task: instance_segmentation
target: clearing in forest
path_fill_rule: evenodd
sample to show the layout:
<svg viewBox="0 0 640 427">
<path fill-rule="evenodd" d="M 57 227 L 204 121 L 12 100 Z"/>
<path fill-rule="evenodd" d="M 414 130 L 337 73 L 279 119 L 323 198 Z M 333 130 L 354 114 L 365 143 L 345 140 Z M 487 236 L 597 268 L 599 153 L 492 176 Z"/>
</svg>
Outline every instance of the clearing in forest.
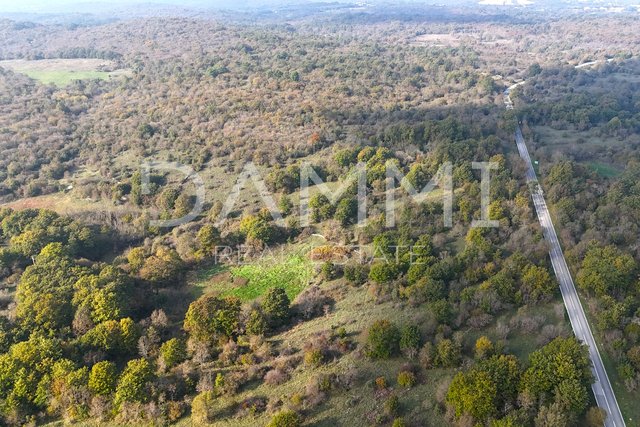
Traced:
<svg viewBox="0 0 640 427">
<path fill-rule="evenodd" d="M 128 69 L 119 69 L 116 63 L 112 61 L 99 59 L 80 59 L 72 59 L 10 60 L 0 61 L 0 66 L 25 75 L 44 84 L 52 84 L 60 87 L 64 87 L 77 80 L 84 80 L 97 79 L 106 80 L 129 73 Z"/>
</svg>

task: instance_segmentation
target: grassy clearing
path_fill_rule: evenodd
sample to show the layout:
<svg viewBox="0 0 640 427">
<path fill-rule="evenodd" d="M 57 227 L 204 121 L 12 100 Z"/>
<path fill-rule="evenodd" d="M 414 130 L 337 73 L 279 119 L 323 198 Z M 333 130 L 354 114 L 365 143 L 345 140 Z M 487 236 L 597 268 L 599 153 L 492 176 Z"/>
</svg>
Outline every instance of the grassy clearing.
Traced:
<svg viewBox="0 0 640 427">
<path fill-rule="evenodd" d="M 521 308 L 516 312 L 508 312 L 497 317 L 492 324 L 480 330 L 469 330 L 465 338 L 465 345 L 469 348 L 473 348 L 477 339 L 481 336 L 487 336 L 493 343 L 503 342 L 505 353 L 517 355 L 524 364 L 527 360 L 530 353 L 541 348 L 544 343 L 538 339 L 538 334 L 533 335 L 522 331 L 516 326 L 511 326 L 516 318 L 524 318 L 541 319 L 543 324 L 537 329 L 541 331 L 544 325 L 552 325 L 558 328 L 557 330 L 571 335 L 572 334 L 570 325 L 566 317 L 562 301 L 559 294 L 555 299 L 545 304 L 541 304 L 533 306 L 525 306 Z M 497 324 L 510 325 L 510 332 L 504 341 L 498 332 Z"/>
<path fill-rule="evenodd" d="M 293 255 L 280 260 L 274 259 L 268 259 L 262 260 L 258 263 L 231 268 L 231 274 L 233 278 L 241 278 L 248 281 L 246 285 L 241 287 L 230 290 L 227 293 L 237 297 L 244 301 L 249 301 L 259 297 L 269 288 L 277 286 L 285 287 L 288 297 L 292 300 L 306 287 L 313 275 L 313 265 L 304 255 Z"/>
<path fill-rule="evenodd" d="M 63 87 L 68 85 L 74 81 L 81 80 L 91 80 L 95 79 L 102 80 L 106 80 L 110 78 L 111 73 L 99 71 L 43 71 L 25 70 L 20 72 L 31 78 L 45 84 L 52 84 L 59 87 Z"/>
<path fill-rule="evenodd" d="M 114 77 L 127 74 L 129 70 L 121 69 L 116 69 L 115 62 L 98 59 L 44 59 L 42 60 L 14 60 L 0 61 L 0 66 L 25 75 L 44 84 L 51 84 L 61 87 L 67 86 L 74 81 L 96 79 L 107 80 Z"/>
<path fill-rule="evenodd" d="M 614 178 L 620 175 L 622 171 L 614 165 L 609 164 L 600 162 L 588 162 L 587 165 L 598 174 L 603 177 L 608 178 Z"/>
<path fill-rule="evenodd" d="M 560 152 L 568 156 L 574 156 L 580 152 L 581 163 L 603 177 L 608 178 L 613 178 L 619 175 L 623 169 L 623 159 L 616 159 L 611 162 L 605 162 L 598 160 L 607 157 L 607 150 L 619 148 L 628 143 L 617 138 L 600 135 L 596 128 L 587 131 L 565 130 L 559 130 L 546 126 L 536 126 L 533 131 L 538 136 L 532 158 L 553 158 L 554 153 Z M 622 164 L 614 164 L 618 161 Z"/>
<path fill-rule="evenodd" d="M 307 242 L 285 246 L 281 251 L 270 253 L 265 253 L 258 259 L 246 264 L 228 267 L 217 264 L 196 272 L 190 281 L 196 297 L 207 292 L 216 292 L 223 296 L 234 296 L 243 301 L 251 301 L 261 296 L 268 289 L 275 286 L 285 287 L 288 296 L 292 300 L 308 285 L 315 275 L 314 270 L 315 263 L 307 258 L 307 253 L 314 247 L 324 242 L 317 238 L 311 238 Z"/>
<path fill-rule="evenodd" d="M 333 427 L 337 425 L 370 426 L 369 416 L 382 406 L 383 399 L 376 398 L 372 383 L 376 377 L 384 377 L 400 399 L 401 416 L 415 424 L 442 427 L 448 426 L 441 408 L 437 403 L 437 395 L 445 389 L 447 383 L 456 373 L 457 369 L 433 369 L 421 373 L 418 384 L 408 391 L 396 386 L 396 376 L 406 362 L 404 358 L 379 361 L 371 361 L 351 353 L 335 361 L 316 369 L 300 365 L 292 373 L 290 381 L 277 386 L 269 386 L 263 383 L 256 384 L 241 390 L 237 396 L 220 398 L 220 408 L 229 408 L 235 406 L 244 399 L 251 396 L 263 396 L 269 398 L 280 398 L 284 402 L 288 402 L 294 394 L 303 393 L 308 382 L 318 374 L 334 373 L 340 375 L 353 367 L 357 367 L 359 380 L 354 387 L 346 391 L 331 392 L 327 401 L 317 408 L 307 412 L 306 425 Z M 272 338 L 273 341 L 290 343 L 298 351 L 313 334 L 331 329 L 345 328 L 347 335 L 358 341 L 363 340 L 362 334 L 376 319 L 387 319 L 399 325 L 416 324 L 421 328 L 434 321 L 429 310 L 409 310 L 405 303 L 398 301 L 389 301 L 378 304 L 365 287 L 349 287 L 338 281 L 322 284 L 323 289 L 337 298 L 336 306 L 328 315 L 302 323 Z M 517 355 L 525 362 L 530 352 L 539 348 L 534 335 L 513 331 L 509 338 L 507 351 Z M 529 316 L 540 315 L 545 318 L 545 324 L 558 324 L 568 329 L 567 321 L 558 314 L 557 306 L 559 302 L 555 301 L 548 304 L 525 309 L 521 314 Z M 270 417 L 262 414 L 256 417 L 234 418 L 214 423 L 215 426 L 252 426 L 266 425 Z M 496 341 L 495 324 L 480 331 L 469 331 L 466 346 L 478 335 L 487 335 Z M 190 419 L 185 418 L 177 425 L 184 426 L 191 425 Z M 513 316 L 512 312 L 496 320 L 507 321 Z"/>
<path fill-rule="evenodd" d="M 112 212 L 125 213 L 140 210 L 129 206 L 123 206 L 115 205 L 109 200 L 100 199 L 96 200 L 86 198 L 82 199 L 75 197 L 71 194 L 67 193 L 55 193 L 42 196 L 31 197 L 4 204 L 0 204 L 1 207 L 7 207 L 15 210 L 30 209 L 46 209 L 54 211 L 62 215 L 67 215 L 71 216 L 75 214 L 89 212 L 101 212 L 99 213 Z"/>
<path fill-rule="evenodd" d="M 555 129 L 548 126 L 536 126 L 533 130 L 539 137 L 536 148 L 542 149 L 544 148 L 563 151 L 584 152 L 586 149 L 588 153 L 592 154 L 599 148 L 611 147 L 623 145 L 626 143 L 617 138 L 600 135 L 597 132 L 597 128 L 585 131 Z"/>
</svg>

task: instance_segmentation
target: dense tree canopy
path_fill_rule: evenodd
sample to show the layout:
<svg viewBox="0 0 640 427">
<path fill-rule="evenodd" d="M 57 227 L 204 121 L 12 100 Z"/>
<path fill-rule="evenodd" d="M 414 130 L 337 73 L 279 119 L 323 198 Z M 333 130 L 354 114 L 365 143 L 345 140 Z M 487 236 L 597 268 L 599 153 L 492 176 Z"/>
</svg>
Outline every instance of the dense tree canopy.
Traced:
<svg viewBox="0 0 640 427">
<path fill-rule="evenodd" d="M 185 317 L 184 328 L 194 340 L 205 342 L 211 342 L 232 337 L 238 330 L 240 310 L 240 303 L 237 299 L 230 297 L 223 299 L 211 294 L 205 294 L 190 305 Z"/>
</svg>

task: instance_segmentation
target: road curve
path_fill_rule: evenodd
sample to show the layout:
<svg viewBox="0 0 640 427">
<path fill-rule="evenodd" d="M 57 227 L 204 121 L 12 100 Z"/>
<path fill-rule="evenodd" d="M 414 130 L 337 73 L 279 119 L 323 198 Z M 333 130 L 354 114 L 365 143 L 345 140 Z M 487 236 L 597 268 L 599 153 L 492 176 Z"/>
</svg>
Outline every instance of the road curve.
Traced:
<svg viewBox="0 0 640 427">
<path fill-rule="evenodd" d="M 519 124 L 514 135 L 520 156 L 525 162 L 527 166 L 526 178 L 529 185 L 538 219 L 542 227 L 545 238 L 549 244 L 549 253 L 552 265 L 559 284 L 562 296 L 575 336 L 588 346 L 594 380 L 592 388 L 598 406 L 607 412 L 605 427 L 622 427 L 626 425 L 618 404 L 596 343 L 581 303 L 570 272 L 567 265 L 544 198 L 542 189 L 539 184 Z M 513 105 L 509 96 L 510 91 L 518 85 L 514 85 L 504 92 L 506 109 L 513 109 Z"/>
</svg>

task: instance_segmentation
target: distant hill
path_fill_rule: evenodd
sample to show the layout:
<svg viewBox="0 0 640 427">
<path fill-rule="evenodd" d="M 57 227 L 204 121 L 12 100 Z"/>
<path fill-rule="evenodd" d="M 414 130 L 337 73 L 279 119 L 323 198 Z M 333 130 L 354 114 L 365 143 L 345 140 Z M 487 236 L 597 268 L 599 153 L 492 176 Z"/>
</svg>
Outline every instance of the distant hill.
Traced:
<svg viewBox="0 0 640 427">
<path fill-rule="evenodd" d="M 484 5 L 489 5 L 510 6 L 525 6 L 533 4 L 533 2 L 528 0 L 483 0 L 479 2 L 479 4 Z"/>
</svg>

